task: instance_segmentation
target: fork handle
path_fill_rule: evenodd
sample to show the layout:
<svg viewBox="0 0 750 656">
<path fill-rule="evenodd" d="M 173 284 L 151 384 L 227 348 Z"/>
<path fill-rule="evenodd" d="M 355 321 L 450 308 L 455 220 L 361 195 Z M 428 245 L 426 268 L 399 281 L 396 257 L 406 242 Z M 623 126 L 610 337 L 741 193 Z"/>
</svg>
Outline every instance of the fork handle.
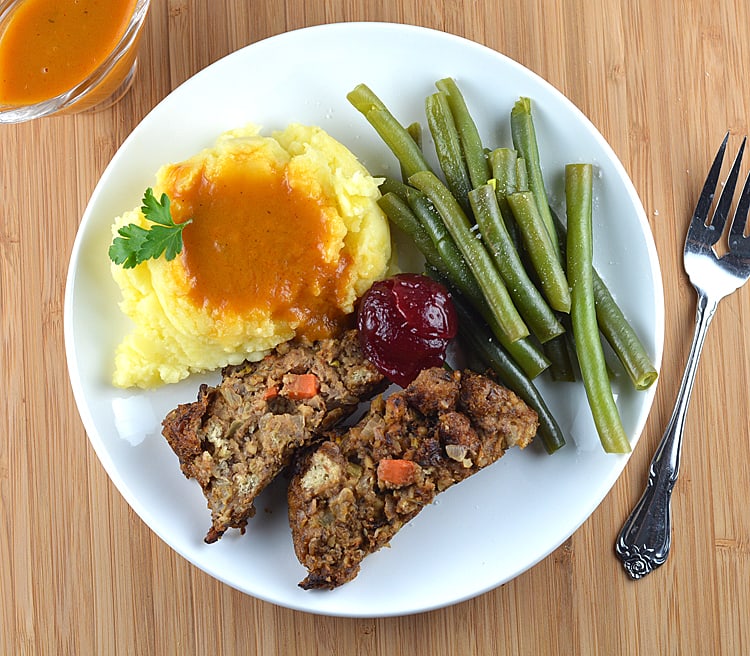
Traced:
<svg viewBox="0 0 750 656">
<path fill-rule="evenodd" d="M 623 526 L 615 545 L 615 550 L 631 579 L 641 579 L 666 561 L 671 545 L 671 515 L 670 504 L 672 492 L 679 473 L 680 456 L 686 415 L 700 357 L 709 325 L 714 315 L 718 302 L 711 300 L 703 294 L 699 294 L 696 312 L 696 326 L 692 344 L 672 415 L 662 438 L 650 464 L 648 481 L 642 496 Z"/>
</svg>

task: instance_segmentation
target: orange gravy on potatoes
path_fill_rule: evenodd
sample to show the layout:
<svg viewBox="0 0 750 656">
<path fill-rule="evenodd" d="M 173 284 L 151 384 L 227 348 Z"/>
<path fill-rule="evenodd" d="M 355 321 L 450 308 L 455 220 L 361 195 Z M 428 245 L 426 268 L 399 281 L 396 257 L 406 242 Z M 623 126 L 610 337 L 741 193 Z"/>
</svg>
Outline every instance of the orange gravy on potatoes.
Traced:
<svg viewBox="0 0 750 656">
<path fill-rule="evenodd" d="M 192 300 L 198 306 L 207 305 L 236 313 L 259 310 L 269 313 L 273 318 L 298 323 L 298 334 L 311 340 L 329 337 L 339 329 L 344 316 L 340 308 L 351 259 L 344 255 L 330 263 L 325 260 L 326 245 L 332 240 L 329 215 L 334 209 L 323 199 L 309 196 L 290 186 L 284 170 L 266 169 L 260 170 L 230 163 L 224 167 L 221 179 L 213 181 L 199 175 L 188 189 L 165 189 L 172 202 L 173 216 L 177 223 L 193 218 L 183 233 L 183 262 L 191 284 Z"/>
</svg>

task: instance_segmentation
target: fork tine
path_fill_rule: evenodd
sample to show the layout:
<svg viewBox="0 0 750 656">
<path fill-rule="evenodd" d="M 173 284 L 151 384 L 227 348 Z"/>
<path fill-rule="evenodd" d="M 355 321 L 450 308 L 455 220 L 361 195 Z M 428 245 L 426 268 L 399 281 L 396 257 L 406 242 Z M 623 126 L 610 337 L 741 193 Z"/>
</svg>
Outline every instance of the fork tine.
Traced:
<svg viewBox="0 0 750 656">
<path fill-rule="evenodd" d="M 735 210 L 734 216 L 730 225 L 728 243 L 730 251 L 737 248 L 740 242 L 744 237 L 750 205 L 750 174 L 748 174 Z"/>
<path fill-rule="evenodd" d="M 721 234 L 723 230 L 730 211 L 744 150 L 746 143 L 746 137 L 744 137 L 720 196 L 709 227 L 717 236 Z"/>
<path fill-rule="evenodd" d="M 691 223 L 691 227 L 698 227 L 697 224 L 707 225 L 708 217 L 718 183 L 724 156 L 730 132 L 728 131 L 725 136 L 711 166 L 699 198 Z"/>
</svg>

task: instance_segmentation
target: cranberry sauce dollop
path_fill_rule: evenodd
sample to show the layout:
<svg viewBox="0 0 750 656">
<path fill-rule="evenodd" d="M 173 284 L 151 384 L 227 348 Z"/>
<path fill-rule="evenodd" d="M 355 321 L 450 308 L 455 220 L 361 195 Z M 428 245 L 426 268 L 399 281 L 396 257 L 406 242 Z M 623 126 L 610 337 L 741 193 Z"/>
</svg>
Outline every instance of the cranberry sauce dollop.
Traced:
<svg viewBox="0 0 750 656">
<path fill-rule="evenodd" d="M 406 272 L 375 283 L 361 299 L 358 310 L 358 324 L 361 346 L 366 357 L 392 382 L 405 387 L 425 368 L 443 365 L 448 344 L 457 334 L 458 320 L 449 292 L 444 286 L 425 276 Z"/>
</svg>

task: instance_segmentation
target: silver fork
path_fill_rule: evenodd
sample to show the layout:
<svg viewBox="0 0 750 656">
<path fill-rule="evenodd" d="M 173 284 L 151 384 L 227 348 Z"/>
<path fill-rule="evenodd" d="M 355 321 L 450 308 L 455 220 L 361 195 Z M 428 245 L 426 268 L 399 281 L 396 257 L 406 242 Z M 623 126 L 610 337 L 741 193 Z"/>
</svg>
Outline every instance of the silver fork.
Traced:
<svg viewBox="0 0 750 656">
<path fill-rule="evenodd" d="M 684 248 L 684 267 L 698 295 L 695 333 L 673 412 L 664 434 L 651 462 L 646 489 L 622 529 L 615 544 L 615 550 L 631 578 L 640 579 L 665 562 L 671 546 L 671 494 L 678 476 L 683 433 L 688 406 L 700 356 L 708 328 L 720 300 L 738 289 L 750 276 L 750 238 L 744 236 L 750 202 L 750 174 L 745 182 L 729 228 L 727 252 L 719 258 L 714 248 L 722 234 L 730 211 L 746 141 L 744 137 L 710 221 L 709 214 L 717 187 L 729 136 L 727 132 L 711 167 L 690 224 Z"/>
</svg>

